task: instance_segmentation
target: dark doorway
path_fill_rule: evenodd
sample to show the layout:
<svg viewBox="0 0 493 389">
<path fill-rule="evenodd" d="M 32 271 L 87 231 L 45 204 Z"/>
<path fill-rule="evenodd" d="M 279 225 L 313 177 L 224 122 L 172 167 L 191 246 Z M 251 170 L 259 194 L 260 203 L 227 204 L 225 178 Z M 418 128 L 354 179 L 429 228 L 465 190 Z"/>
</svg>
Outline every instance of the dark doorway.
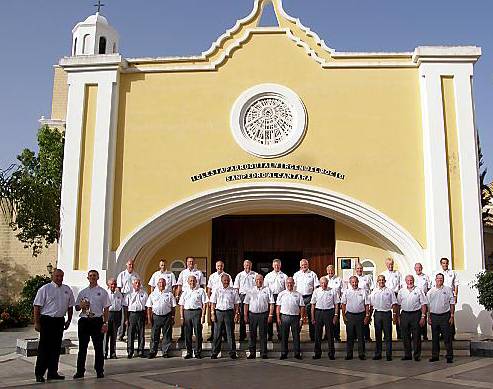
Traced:
<svg viewBox="0 0 493 389">
<path fill-rule="evenodd" d="M 282 263 L 282 271 L 289 276 L 292 276 L 295 272 L 299 270 L 299 262 L 303 255 L 302 251 L 290 251 L 278 252 L 258 251 L 246 252 L 244 254 L 244 258 L 253 261 L 253 270 L 265 276 L 268 272 L 272 271 L 272 263 L 273 259 L 280 259 Z"/>
</svg>

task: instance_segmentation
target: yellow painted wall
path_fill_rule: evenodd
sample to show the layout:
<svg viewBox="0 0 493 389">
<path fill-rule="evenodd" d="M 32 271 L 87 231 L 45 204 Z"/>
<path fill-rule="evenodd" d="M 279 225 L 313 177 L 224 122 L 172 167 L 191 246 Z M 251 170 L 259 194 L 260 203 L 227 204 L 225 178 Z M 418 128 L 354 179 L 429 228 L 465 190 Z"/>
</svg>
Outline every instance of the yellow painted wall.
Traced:
<svg viewBox="0 0 493 389">
<path fill-rule="evenodd" d="M 342 181 L 315 174 L 310 184 L 351 196 L 383 212 L 408 230 L 425 247 L 424 195 L 420 99 L 417 68 L 324 69 L 283 34 L 271 34 L 255 34 L 216 71 L 122 74 L 121 79 L 117 147 L 113 234 L 112 249 L 116 249 L 125 237 L 140 224 L 164 208 L 187 197 L 205 191 L 228 186 L 224 174 L 192 183 L 190 176 L 215 168 L 240 163 L 265 161 L 244 152 L 234 141 L 230 128 L 230 111 L 235 100 L 245 90 L 257 84 L 268 82 L 282 84 L 294 90 L 305 103 L 308 114 L 308 127 L 304 140 L 294 152 L 273 161 L 314 165 L 340 171 L 346 174 L 346 179 Z"/>
<path fill-rule="evenodd" d="M 68 93 L 67 74 L 60 66 L 55 66 L 54 69 L 53 94 L 52 99 L 52 108 L 51 119 L 56 119 L 65 120 L 66 118 L 67 105 Z"/>
<path fill-rule="evenodd" d="M 77 227 L 77 240 L 74 258 L 74 269 L 79 270 L 87 270 L 88 262 L 89 229 L 90 221 L 91 188 L 93 167 L 93 157 L 96 115 L 97 105 L 97 95 L 98 89 L 97 85 L 87 85 L 85 91 L 84 114 L 82 131 L 81 158 L 81 164 L 82 168 L 79 174 L 79 191 Z"/>
<path fill-rule="evenodd" d="M 452 268 L 459 270 L 464 270 L 464 250 L 463 231 L 462 208 L 462 199 L 459 162 L 458 149 L 458 131 L 457 127 L 455 103 L 454 81 L 453 77 L 442 77 L 442 89 L 445 131 L 446 147 L 448 178 L 448 189 L 450 209 L 450 222 L 452 246 Z"/>
</svg>

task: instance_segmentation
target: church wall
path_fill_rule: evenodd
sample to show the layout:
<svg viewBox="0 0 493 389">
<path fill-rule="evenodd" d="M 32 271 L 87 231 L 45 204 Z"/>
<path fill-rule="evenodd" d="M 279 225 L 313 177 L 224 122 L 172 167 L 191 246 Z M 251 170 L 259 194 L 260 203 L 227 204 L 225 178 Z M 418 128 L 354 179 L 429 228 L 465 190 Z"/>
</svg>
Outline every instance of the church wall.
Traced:
<svg viewBox="0 0 493 389">
<path fill-rule="evenodd" d="M 55 66 L 54 69 L 53 94 L 52 99 L 52 106 L 51 119 L 66 120 L 67 105 L 68 93 L 67 74 L 60 66 Z"/>
</svg>

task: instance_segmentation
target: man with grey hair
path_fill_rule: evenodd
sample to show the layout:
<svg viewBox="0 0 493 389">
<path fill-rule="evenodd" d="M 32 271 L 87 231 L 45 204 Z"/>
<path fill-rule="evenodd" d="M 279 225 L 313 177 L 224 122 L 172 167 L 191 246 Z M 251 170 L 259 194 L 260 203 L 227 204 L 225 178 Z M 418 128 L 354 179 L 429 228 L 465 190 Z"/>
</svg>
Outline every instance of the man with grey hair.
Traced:
<svg viewBox="0 0 493 389">
<path fill-rule="evenodd" d="M 127 339 L 127 348 L 128 358 L 131 359 L 134 353 L 134 343 L 135 337 L 137 334 L 138 342 L 137 356 L 144 357 L 144 352 L 145 340 L 144 335 L 146 316 L 145 314 L 146 310 L 146 304 L 148 296 L 147 292 L 141 289 L 141 282 L 140 278 L 134 278 L 132 282 L 132 291 L 126 294 L 124 304 L 125 318 L 125 322 L 128 328 Z"/>
<path fill-rule="evenodd" d="M 237 289 L 238 291 L 241 303 L 240 304 L 240 333 L 239 340 L 243 342 L 246 338 L 246 325 L 244 319 L 244 302 L 246 294 L 251 290 L 255 288 L 256 282 L 256 277 L 257 273 L 252 270 L 252 262 L 249 260 L 244 260 L 243 264 L 244 270 L 237 275 L 234 281 L 233 288 Z"/>
<path fill-rule="evenodd" d="M 312 321 L 311 301 L 312 295 L 315 289 L 319 286 L 319 282 L 317 274 L 309 269 L 309 263 L 307 259 L 301 259 L 300 264 L 300 270 L 295 273 L 293 277 L 295 284 L 296 289 L 303 297 L 306 309 L 306 311 L 309 323 L 309 332 L 310 340 L 313 341 L 315 340 L 315 330 Z"/>
<path fill-rule="evenodd" d="M 111 304 L 109 308 L 108 326 L 108 330 L 105 335 L 104 350 L 104 356 L 106 360 L 109 354 L 110 359 L 116 359 L 116 348 L 117 332 L 122 320 L 123 299 L 123 295 L 117 288 L 117 283 L 115 278 L 110 278 L 107 283 L 108 288 L 107 290 Z"/>
<path fill-rule="evenodd" d="M 403 284 L 402 276 L 400 272 L 394 269 L 394 259 L 389 257 L 385 262 L 387 268 L 384 272 L 380 273 L 385 276 L 386 281 L 386 285 L 389 289 L 393 291 L 396 297 Z M 401 332 L 399 320 L 396 324 L 396 328 L 397 338 L 401 340 Z"/>
<path fill-rule="evenodd" d="M 362 263 L 358 263 L 355 268 L 355 275 L 358 279 L 358 288 L 365 290 L 368 296 L 373 291 L 375 287 L 373 277 L 369 274 L 364 274 L 363 267 Z M 369 323 L 364 326 L 364 336 L 366 341 L 371 341 L 370 330 Z"/>
<path fill-rule="evenodd" d="M 415 274 L 414 276 L 415 284 L 423 293 L 425 296 L 431 287 L 431 282 L 429 276 L 422 272 L 423 268 L 422 264 L 418 262 L 414 265 Z M 427 331 L 428 326 L 426 322 L 420 329 L 421 335 L 423 340 L 428 340 Z"/>
<path fill-rule="evenodd" d="M 281 271 L 281 266 L 282 264 L 280 259 L 273 259 L 272 266 L 273 270 L 266 275 L 264 281 L 264 285 L 269 288 L 273 295 L 274 302 L 277 302 L 278 295 L 284 290 L 286 289 L 286 285 L 287 275 Z M 277 315 L 274 315 L 273 322 L 268 324 L 268 340 L 272 342 L 273 336 L 273 323 L 276 322 L 277 339 L 280 340 L 281 336 L 279 323 L 277 321 Z"/>
<path fill-rule="evenodd" d="M 223 274 L 228 275 L 230 281 L 230 285 L 234 284 L 230 275 L 224 271 L 224 262 L 221 260 L 217 260 L 215 264 L 216 272 L 212 273 L 209 277 L 207 283 L 207 296 L 209 301 L 214 290 L 222 286 L 221 278 Z M 215 323 L 213 320 L 211 323 L 211 331 L 210 336 L 206 341 L 212 342 L 214 337 L 215 327 Z M 221 333 L 225 342 L 227 339 L 226 333 L 224 327 L 221 328 Z"/>
<path fill-rule="evenodd" d="M 134 270 L 134 259 L 129 259 L 126 264 L 126 269 L 120 273 L 117 277 L 117 288 L 122 294 L 124 298 L 129 293 L 132 291 L 132 284 L 133 280 L 137 278 L 141 279 L 140 275 Z M 118 330 L 118 338 L 121 342 L 126 332 L 126 326 L 124 318 L 123 311 L 122 312 L 122 322 Z"/>
<path fill-rule="evenodd" d="M 343 284 L 342 279 L 335 274 L 335 269 L 334 265 L 328 265 L 326 269 L 327 271 L 328 288 L 335 290 L 340 298 L 342 294 L 342 290 Z M 333 325 L 334 329 L 333 333 L 335 341 L 339 342 L 341 341 L 340 334 L 340 320 L 336 320 L 338 321 Z M 340 310 L 340 303 L 336 305 L 338 305 L 338 310 Z"/>
</svg>

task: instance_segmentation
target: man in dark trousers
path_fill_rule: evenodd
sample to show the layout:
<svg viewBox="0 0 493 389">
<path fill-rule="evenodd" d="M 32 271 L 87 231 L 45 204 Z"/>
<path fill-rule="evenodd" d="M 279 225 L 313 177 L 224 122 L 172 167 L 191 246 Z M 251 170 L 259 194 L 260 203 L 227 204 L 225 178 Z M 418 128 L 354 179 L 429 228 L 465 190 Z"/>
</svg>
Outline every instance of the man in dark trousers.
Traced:
<svg viewBox="0 0 493 389">
<path fill-rule="evenodd" d="M 145 334 L 146 310 L 146 304 L 148 297 L 147 292 L 141 288 L 141 281 L 138 277 L 132 280 L 132 291 L 125 296 L 124 304 L 125 322 L 128 329 L 127 338 L 127 354 L 128 359 L 132 359 L 134 352 L 134 343 L 136 334 L 138 338 L 138 345 L 137 356 L 144 357 Z"/>
<path fill-rule="evenodd" d="M 103 345 L 104 335 L 108 329 L 108 324 L 109 308 L 111 304 L 109 296 L 106 290 L 98 285 L 99 273 L 95 270 L 90 270 L 88 273 L 89 286 L 79 292 L 75 306 L 76 311 L 81 311 L 78 323 L 78 330 L 79 346 L 77 362 L 77 369 L 73 379 L 79 379 L 84 377 L 88 344 L 91 338 L 95 353 L 95 358 L 94 367 L 98 378 L 104 378 L 104 358 Z"/>
<path fill-rule="evenodd" d="M 58 365 L 63 334 L 63 331 L 67 329 L 71 322 L 73 311 L 73 307 L 75 303 L 73 293 L 69 286 L 62 284 L 64 273 L 61 269 L 55 269 L 52 274 L 52 282 L 45 285 L 40 288 L 37 293 L 33 304 L 34 308 L 34 322 L 35 330 L 40 333 L 37 358 L 35 368 L 35 372 L 36 382 L 45 382 L 44 375 L 47 369 L 48 371 L 47 380 L 62 380 L 66 378 L 58 373 Z M 67 313 L 67 320 L 64 319 Z"/>
<path fill-rule="evenodd" d="M 111 305 L 109 308 L 108 329 L 107 333 L 105 335 L 105 347 L 104 351 L 105 359 L 110 355 L 110 359 L 116 359 L 116 348 L 117 332 L 122 320 L 123 295 L 117 288 L 117 284 L 116 279 L 110 278 L 108 281 L 108 289 L 107 291 L 110 299 Z"/>
</svg>

